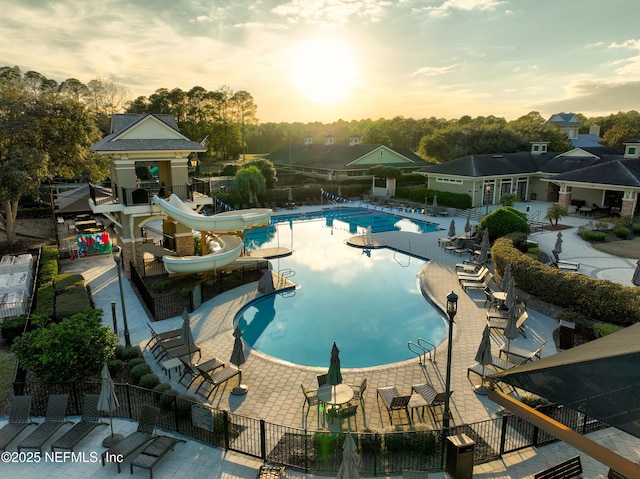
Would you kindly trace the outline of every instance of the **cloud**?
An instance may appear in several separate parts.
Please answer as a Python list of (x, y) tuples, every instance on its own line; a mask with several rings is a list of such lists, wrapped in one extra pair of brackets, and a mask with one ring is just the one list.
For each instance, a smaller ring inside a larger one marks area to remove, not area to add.
[(452, 64), (452, 65), (441, 67), (423, 67), (419, 68), (410, 75), (410, 77), (426, 77), (437, 76), (449, 73), (455, 70), (458, 64)]
[(292, 23), (302, 23), (326, 25), (343, 25), (349, 23), (352, 17), (357, 17), (358, 20), (366, 20), (374, 22), (380, 21), (384, 15), (386, 7), (392, 6), (391, 0), (292, 0), (272, 8), (272, 13), (285, 18)]
[(588, 115), (608, 114), (615, 111), (627, 111), (634, 98), (638, 98), (640, 91), (640, 81), (632, 81), (613, 83), (606, 81), (585, 81), (571, 86), (572, 97), (538, 104), (534, 109), (550, 112), (567, 111), (576, 111)]
[(465, 11), (489, 11), (506, 2), (499, 0), (446, 0), (438, 6), (432, 7), (426, 7), (426, 9), (431, 16), (438, 17), (444, 17), (450, 15), (454, 10)]

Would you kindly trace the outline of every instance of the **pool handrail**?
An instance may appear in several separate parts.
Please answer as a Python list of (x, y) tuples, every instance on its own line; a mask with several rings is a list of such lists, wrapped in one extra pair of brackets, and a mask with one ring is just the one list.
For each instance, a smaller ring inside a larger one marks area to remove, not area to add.
[(424, 346), (420, 343), (423, 342), (430, 346), (431, 348), (429, 351), (430, 353), (433, 352), (433, 358), (431, 358), (431, 353), (430, 355), (430, 359), (432, 362), (436, 362), (436, 346), (432, 343), (428, 341), (423, 338), (419, 337), (417, 341), (418, 345), (424, 348)]

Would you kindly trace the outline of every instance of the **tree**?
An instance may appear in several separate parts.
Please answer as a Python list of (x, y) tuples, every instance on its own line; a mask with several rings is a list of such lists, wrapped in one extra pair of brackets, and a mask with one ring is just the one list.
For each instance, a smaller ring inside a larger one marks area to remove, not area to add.
[(241, 196), (248, 197), (248, 202), (251, 204), (256, 203), (258, 196), (266, 191), (266, 180), (258, 168), (259, 167), (248, 165), (238, 170), (234, 183), (235, 188)]
[(36, 191), (41, 182), (56, 175), (73, 177), (81, 175), (95, 179), (104, 178), (107, 159), (99, 158), (89, 151), (89, 146), (97, 141), (101, 135), (95, 124), (94, 117), (88, 113), (84, 105), (64, 97), (56, 91), (47, 89), (48, 82), (33, 71), (29, 74), (30, 81), (19, 82), (16, 78), (17, 71), (13, 70), (5, 75), (0, 74), (0, 202), (4, 214), (0, 216), (4, 222), (9, 242), (16, 242), (15, 222), (20, 198)]
[(545, 216), (544, 219), (550, 221), (550, 223), (557, 225), (559, 220), (564, 217), (568, 215), (567, 208), (563, 206), (558, 204), (554, 204), (549, 207)]
[(404, 175), (400, 169), (394, 167), (382, 165), (376, 165), (376, 166), (369, 168), (367, 172), (371, 175), (380, 178), (390, 178), (399, 179)]
[(31, 321), (39, 326), (34, 330), (26, 332), (14, 342), (12, 348), (23, 368), (31, 370), (40, 379), (47, 381), (71, 381), (98, 373), (103, 363), (113, 358), (118, 338), (108, 327), (102, 325), (102, 309), (91, 309), (63, 320), (59, 323), (52, 322), (49, 318), (34, 316)]
[(277, 171), (271, 161), (264, 159), (257, 159), (250, 162), (247, 166), (256, 166), (260, 171), (265, 179), (266, 185), (266, 189), (273, 189), (278, 181), (277, 176)]

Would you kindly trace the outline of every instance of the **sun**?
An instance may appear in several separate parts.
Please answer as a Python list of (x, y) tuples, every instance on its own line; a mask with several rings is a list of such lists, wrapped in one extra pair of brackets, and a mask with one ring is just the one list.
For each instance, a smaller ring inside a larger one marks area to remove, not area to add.
[(328, 39), (305, 42), (299, 45), (292, 60), (291, 67), (291, 75), (294, 86), (311, 101), (326, 104), (336, 103), (345, 100), (355, 82), (355, 69), (353, 59), (347, 48), (336, 41)]

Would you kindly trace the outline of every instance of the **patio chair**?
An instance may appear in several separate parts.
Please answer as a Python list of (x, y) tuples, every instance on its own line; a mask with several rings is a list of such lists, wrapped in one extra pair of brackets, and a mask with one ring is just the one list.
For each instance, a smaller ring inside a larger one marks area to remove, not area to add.
[(442, 392), (438, 393), (430, 384), (424, 383), (417, 385), (413, 385), (412, 390), (419, 394), (423, 398), (435, 424), (439, 423), (436, 417), (436, 409), (441, 409), (444, 414), (443, 408), (447, 398), (450, 398), (454, 391), (446, 392)]
[(312, 406), (316, 406), (319, 412), (320, 402), (317, 395), (317, 390), (311, 390), (307, 389), (304, 385), (301, 385), (301, 388), (305, 397), (305, 402), (303, 405), (303, 413), (306, 404), (307, 408), (307, 412), (305, 417), (308, 417), (310, 411)]
[[(136, 431), (126, 436), (119, 442), (102, 453), (102, 467), (108, 462), (116, 462), (119, 474), (121, 471), (121, 464), (125, 459), (133, 454), (142, 447), (148, 445), (155, 437), (154, 432), (160, 410), (159, 408), (145, 404), (143, 407), (137, 429)], [(109, 461), (108, 458), (114, 458), (119, 457), (119, 461)]]
[(405, 410), (410, 423), (410, 418), (408, 406), (411, 396), (400, 396), (396, 388), (392, 386), (392, 387), (377, 388), (377, 397), (382, 399), (389, 416), (391, 424), (393, 425), (392, 415), (393, 411), (398, 411)]
[(210, 374), (217, 369), (225, 366), (225, 363), (215, 358), (199, 364), (194, 368), (187, 362), (184, 359), (180, 358), (181, 363), (182, 361), (183, 372), (181, 376), (178, 381), (178, 383), (182, 384), (182, 381), (186, 378), (190, 379), (188, 383), (185, 387), (188, 389), (198, 378), (202, 378), (200, 374), (197, 370), (198, 367), (206, 371)]
[(513, 344), (507, 343), (502, 344), (500, 348), (500, 356), (504, 355), (508, 357), (512, 356), (524, 360), (523, 362), (533, 360), (536, 358), (541, 359), (540, 353), (546, 344), (545, 340), (535, 351), (530, 351), (520, 347), (514, 346)]
[(461, 281), (460, 284), (464, 291), (467, 292), (468, 289), (481, 289), (483, 290), (488, 287), (493, 278), (493, 274), (489, 272), (484, 277), (482, 281)]
[(48, 399), (45, 421), (41, 423), (27, 436), (17, 446), (18, 452), (22, 452), (23, 449), (37, 449), (41, 454), (44, 443), (48, 440), (65, 424), (69, 423), (66, 414), (68, 399), (68, 394), (61, 394), (59, 395), (50, 395)]
[(342, 424), (345, 419), (348, 420), (348, 430), (351, 430), (351, 418), (354, 418), (354, 422), (357, 430), (357, 411), (358, 405), (352, 405), (350, 404), (341, 408), (333, 408), (328, 410), (328, 415), (334, 415), (339, 419), (340, 423), (340, 428), (342, 431)]
[(54, 441), (51, 447), (52, 452), (58, 449), (73, 451), (74, 447), (79, 443), (92, 431), (98, 426), (103, 425), (107, 425), (107, 423), (101, 422), (100, 414), (97, 409), (99, 395), (86, 395), (84, 399), (82, 416), (80, 421), (76, 423), (60, 437)]
[(364, 394), (367, 388), (367, 380), (368, 379), (364, 378), (360, 385), (353, 385), (351, 386), (353, 390), (354, 393), (353, 400), (361, 401), (360, 402), (364, 410)]
[(151, 351), (155, 350), (163, 340), (164, 341), (180, 337), (182, 332), (182, 328), (180, 328), (168, 331), (162, 333), (158, 333), (147, 323), (151, 333), (151, 337), (145, 346), (147, 348)]
[(32, 397), (30, 396), (15, 396), (10, 401), (9, 406), (10, 410), (8, 423), (0, 429), (0, 451), (5, 451), (9, 444), (30, 425), (37, 424), (31, 420), (30, 414)]
[(318, 375), (317, 378), (318, 386), (320, 387), (326, 384), (327, 384), (328, 377), (328, 373), (324, 373), (326, 374)]
[[(196, 367), (203, 379), (203, 380), (196, 390), (196, 394), (200, 394), (208, 399), (217, 388), (217, 387), (226, 382), (235, 376), (240, 376), (239, 381), (239, 385), (241, 382), (241, 370), (232, 365), (228, 365), (212, 375), (198, 367)], [(200, 393), (200, 389), (205, 385), (209, 385), (210, 389), (206, 395)]]
[[(488, 320), (488, 324), (487, 324), (490, 329), (494, 329), (499, 330), (504, 333), (505, 328), (506, 330), (507, 321), (503, 320), (498, 320), (494, 319), (492, 320)], [(516, 325), (519, 331), (519, 333), (526, 337), (523, 327), (524, 322), (528, 319), (528, 314), (526, 311), (522, 311), (516, 322)]]
[(197, 353), (199, 362), (201, 359), (201, 348), (196, 344), (194, 343), (190, 345), (179, 345), (175, 347), (170, 348), (166, 348), (162, 344), (162, 352), (157, 358), (156, 356), (156, 361), (161, 362), (168, 359), (175, 358), (179, 358), (188, 357), (188, 361), (191, 362), (193, 355)]

